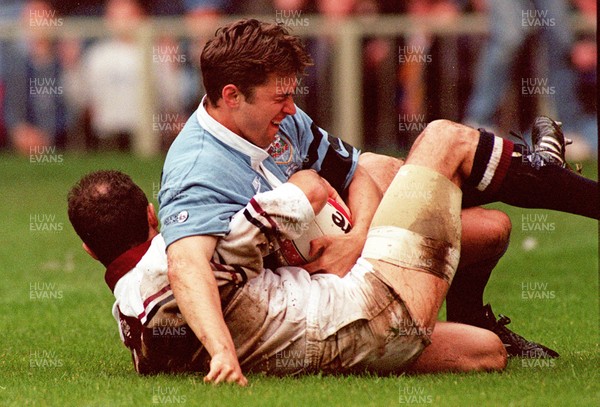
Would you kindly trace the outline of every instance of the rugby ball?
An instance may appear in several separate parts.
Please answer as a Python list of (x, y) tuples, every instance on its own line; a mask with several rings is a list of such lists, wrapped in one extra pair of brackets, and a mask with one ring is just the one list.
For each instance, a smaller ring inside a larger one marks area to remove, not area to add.
[(347, 233), (352, 229), (351, 217), (339, 203), (330, 198), (322, 210), (318, 213), (313, 221), (308, 224), (307, 228), (303, 232), (301, 236), (293, 240), (279, 238), (278, 241), (280, 248), (279, 262), (283, 265), (296, 266), (301, 266), (315, 259), (318, 255), (312, 257), (309, 256), (310, 248), (310, 242), (314, 239), (322, 236), (331, 235), (342, 235)]

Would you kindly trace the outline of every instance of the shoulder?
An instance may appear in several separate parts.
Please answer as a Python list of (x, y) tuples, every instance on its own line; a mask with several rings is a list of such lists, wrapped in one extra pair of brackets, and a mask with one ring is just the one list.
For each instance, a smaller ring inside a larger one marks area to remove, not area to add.
[[(233, 149), (218, 140), (199, 124), (195, 112), (188, 120), (168, 151), (163, 170), (163, 176), (197, 176), (202, 174), (206, 174), (213, 178), (218, 178), (214, 175), (220, 173), (227, 167), (234, 167), (238, 165), (240, 161), (244, 161), (244, 158)], [(193, 169), (193, 174), (187, 173)]]

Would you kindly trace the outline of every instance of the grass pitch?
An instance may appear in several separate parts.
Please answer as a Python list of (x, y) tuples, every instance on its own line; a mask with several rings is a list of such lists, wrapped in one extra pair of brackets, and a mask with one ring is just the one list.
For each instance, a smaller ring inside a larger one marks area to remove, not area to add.
[[(41, 160), (36, 157), (0, 156), (0, 183), (3, 200), (3, 231), (0, 235), (0, 265), (3, 287), (0, 303), (0, 406), (99, 406), (139, 405), (238, 406), (389, 406), (412, 404), (451, 406), (495, 406), (598, 405), (600, 401), (598, 326), (598, 233), (597, 222), (552, 211), (526, 210), (497, 205), (509, 213), (513, 223), (511, 247), (494, 272), (485, 294), (496, 312), (509, 315), (513, 321), (510, 327), (526, 337), (548, 345), (562, 354), (558, 360), (512, 360), (504, 373), (382, 377), (366, 376), (279, 378), (250, 375), (248, 388), (204, 385), (199, 375), (140, 377), (133, 371), (129, 353), (120, 342), (115, 322), (111, 315), (112, 295), (104, 283), (102, 267), (85, 254), (67, 219), (66, 192), (82, 174), (95, 169), (112, 168), (124, 170), (143, 188), (152, 201), (156, 202), (162, 159), (144, 160), (116, 154), (85, 156), (58, 153)], [(584, 171), (587, 176), (597, 179), (596, 163), (589, 163)]]

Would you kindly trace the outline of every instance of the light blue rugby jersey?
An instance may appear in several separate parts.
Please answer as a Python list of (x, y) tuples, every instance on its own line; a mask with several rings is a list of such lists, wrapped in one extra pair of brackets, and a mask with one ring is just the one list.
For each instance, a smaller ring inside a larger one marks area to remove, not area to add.
[[(161, 230), (167, 245), (185, 237), (197, 235), (224, 235), (228, 233), (231, 217), (245, 206), (255, 194), (273, 189), (266, 178), (252, 167), (250, 156), (218, 139), (201, 126), (196, 111), (190, 118), (170, 148), (164, 164), (159, 195), (159, 217), (162, 223)], [(262, 164), (283, 183), (293, 174), (300, 169), (314, 169), (340, 192), (348, 186), (356, 168), (359, 154), (358, 150), (314, 125), (311, 118), (297, 107), (297, 114), (287, 117), (281, 122), (278, 137), (268, 150), (269, 154)]]

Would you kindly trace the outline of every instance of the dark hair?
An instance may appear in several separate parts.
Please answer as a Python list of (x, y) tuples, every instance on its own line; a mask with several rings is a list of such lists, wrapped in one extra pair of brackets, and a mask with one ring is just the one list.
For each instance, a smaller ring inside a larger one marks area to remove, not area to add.
[(129, 176), (119, 171), (111, 170), (102, 170), (90, 173), (81, 178), (68, 194), (68, 215), (73, 228), (82, 240), (96, 255), (101, 262), (106, 266), (127, 250), (148, 240), (149, 228), (147, 213), (148, 201), (143, 191), (132, 180)]
[(262, 22), (255, 19), (245, 19), (223, 26), (217, 30), (215, 36), (206, 43), (201, 55), (201, 67), (204, 85), (210, 103), (214, 106), (221, 97), (222, 89), (229, 84), (236, 85), (247, 99), (252, 100), (254, 87), (267, 83), (269, 74), (274, 73), (285, 75), (297, 75), (304, 74), (304, 70), (307, 66), (312, 65), (312, 60), (301, 41), (298, 37), (290, 35), (287, 29), (281, 25)]

